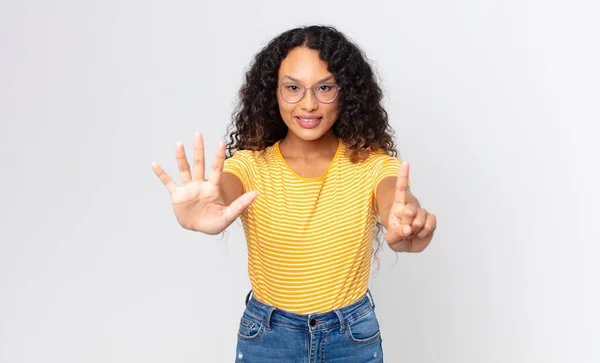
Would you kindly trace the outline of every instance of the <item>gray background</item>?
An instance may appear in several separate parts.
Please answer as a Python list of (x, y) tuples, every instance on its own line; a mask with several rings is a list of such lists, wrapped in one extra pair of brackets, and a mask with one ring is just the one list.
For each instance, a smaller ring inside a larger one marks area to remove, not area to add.
[(294, 26), (316, 23), (334, 24), (366, 51), (381, 79), (402, 158), (410, 160), (413, 189), (423, 206), (438, 216), (439, 226), (433, 243), (423, 254), (394, 254), (386, 247), (371, 283), (380, 318), (386, 362), (600, 362), (599, 266), (598, 120), (599, 80), (598, 5), (581, 1), (459, 1), (427, 0), (380, 3), (372, 1), (221, 2), (169, 1), (0, 1), (0, 153), (2, 159), (0, 198), (0, 362), (229, 362), (234, 360), (237, 329), (249, 283), (246, 270), (246, 251), (239, 222), (231, 226), (225, 239), (182, 230), (173, 216), (167, 192), (150, 169), (154, 160), (175, 176), (174, 142), (184, 140), (190, 154), (193, 131), (204, 131), (210, 161), (220, 137), (224, 135), (245, 70), (254, 55), (270, 38)]

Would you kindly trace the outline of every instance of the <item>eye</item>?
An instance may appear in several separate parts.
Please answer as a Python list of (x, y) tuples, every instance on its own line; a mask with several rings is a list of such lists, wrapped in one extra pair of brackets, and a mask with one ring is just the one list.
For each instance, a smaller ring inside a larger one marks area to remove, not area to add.
[(327, 92), (332, 90), (332, 86), (328, 85), (320, 85), (318, 89), (318, 91), (323, 92)]
[(291, 84), (287, 86), (287, 89), (290, 91), (295, 92), (299, 91), (299, 87), (298, 86), (294, 84)]

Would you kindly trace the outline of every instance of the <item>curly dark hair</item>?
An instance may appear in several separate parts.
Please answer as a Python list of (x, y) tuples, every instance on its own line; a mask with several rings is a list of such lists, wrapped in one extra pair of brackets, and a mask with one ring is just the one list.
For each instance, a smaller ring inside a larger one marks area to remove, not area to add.
[[(232, 121), (227, 130), (230, 139), (226, 143), (227, 157), (231, 157), (237, 150), (263, 151), (279, 140), (284, 139), (287, 133), (287, 127), (281, 117), (277, 101), (278, 73), (282, 61), (293, 48), (304, 47), (319, 51), (320, 58), (328, 64), (328, 69), (334, 76), (342, 90), (339, 95), (339, 110), (338, 117), (332, 127), (334, 134), (346, 144), (349, 150), (349, 157), (352, 162), (363, 160), (373, 151), (382, 150), (394, 157), (398, 155), (393, 139), (394, 132), (388, 122), (388, 115), (382, 104), (383, 93), (377, 82), (375, 75), (364, 53), (344, 35), (333, 27), (323, 26), (310, 26), (292, 29), (281, 34), (269, 42), (255, 57), (245, 77), (245, 81), (239, 92), (239, 103), (233, 114)], [(375, 258), (378, 264), (377, 254), (381, 246), (382, 225), (378, 220), (375, 231), (376, 248), (374, 252)]]
[(286, 136), (287, 128), (280, 115), (277, 100), (278, 72), (282, 61), (293, 48), (304, 47), (319, 51), (320, 58), (328, 64), (328, 69), (334, 76), (341, 89), (339, 96), (339, 111), (338, 118), (332, 127), (334, 134), (346, 144), (350, 151), (350, 159), (354, 162), (364, 159), (371, 150), (381, 149), (396, 158), (397, 154), (393, 139), (393, 129), (389, 126), (387, 113), (381, 104), (383, 94), (364, 53), (353, 43), (333, 27), (319, 26), (307, 26), (286, 31), (269, 42), (255, 57), (245, 77), (245, 82), (239, 92), (239, 103), (233, 114), (233, 122), (228, 126), (227, 157), (231, 157), (236, 150), (263, 150)]

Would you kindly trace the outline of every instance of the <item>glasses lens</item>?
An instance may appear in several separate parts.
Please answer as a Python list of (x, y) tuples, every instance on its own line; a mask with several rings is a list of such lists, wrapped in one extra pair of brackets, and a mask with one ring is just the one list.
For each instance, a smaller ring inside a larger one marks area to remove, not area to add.
[(316, 85), (314, 89), (315, 90), (315, 94), (319, 101), (326, 103), (332, 102), (336, 98), (338, 91), (338, 86), (333, 84), (323, 84), (319, 85)]
[(303, 98), (305, 91), (304, 86), (296, 84), (288, 83), (280, 86), (281, 91), (281, 95), (286, 101), (291, 103), (295, 103), (299, 101)]

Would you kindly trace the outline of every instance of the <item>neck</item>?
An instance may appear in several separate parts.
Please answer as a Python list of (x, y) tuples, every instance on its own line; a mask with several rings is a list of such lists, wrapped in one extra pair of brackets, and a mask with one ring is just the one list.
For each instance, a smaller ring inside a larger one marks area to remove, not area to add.
[(280, 149), (288, 155), (294, 157), (296, 156), (304, 158), (309, 158), (315, 156), (321, 156), (325, 154), (333, 154), (336, 152), (338, 145), (338, 139), (332, 131), (330, 131), (318, 139), (314, 140), (303, 140), (294, 135), (289, 132), (286, 136), (280, 143)]

